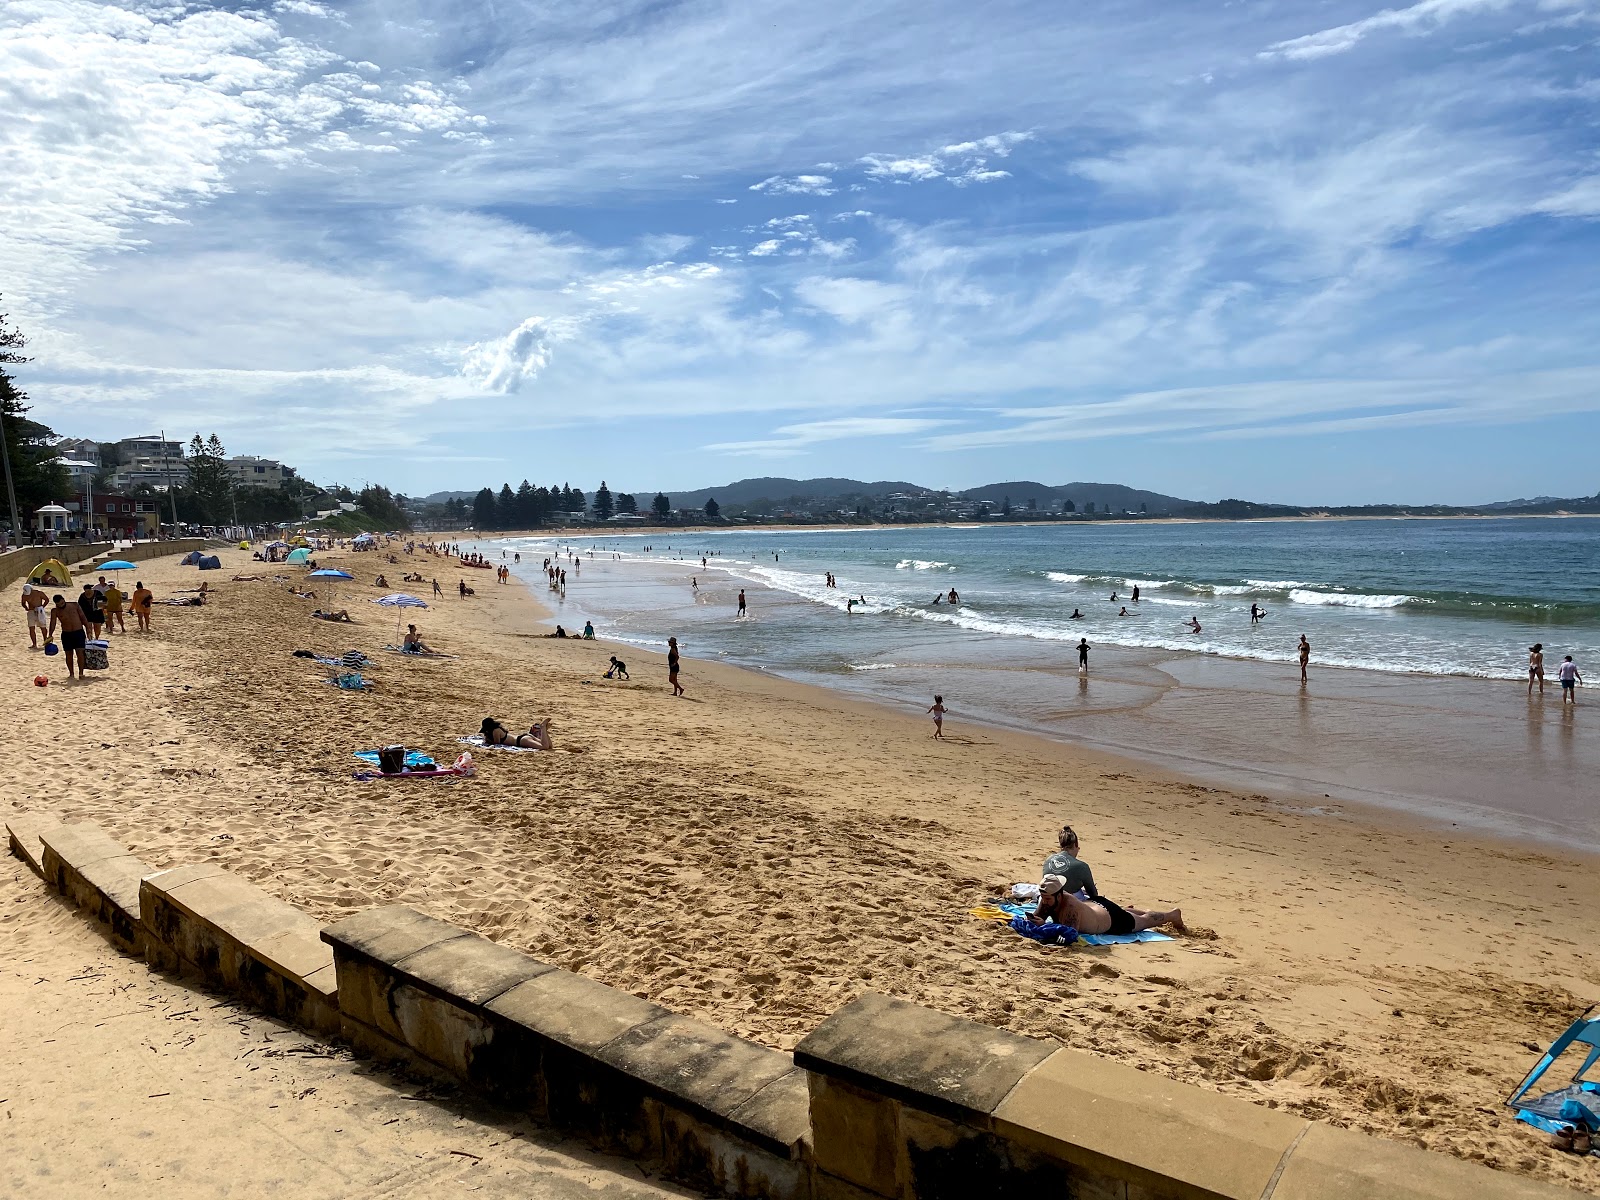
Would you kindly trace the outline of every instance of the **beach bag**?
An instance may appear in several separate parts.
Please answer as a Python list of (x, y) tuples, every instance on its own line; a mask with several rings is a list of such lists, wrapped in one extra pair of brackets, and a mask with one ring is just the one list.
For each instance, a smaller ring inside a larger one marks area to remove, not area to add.
[(83, 666), (85, 670), (109, 670), (109, 643), (103, 639), (89, 640), (85, 645)]
[(405, 747), (399, 744), (393, 744), (381, 748), (378, 752), (380, 771), (386, 774), (397, 774), (404, 770), (407, 755)]

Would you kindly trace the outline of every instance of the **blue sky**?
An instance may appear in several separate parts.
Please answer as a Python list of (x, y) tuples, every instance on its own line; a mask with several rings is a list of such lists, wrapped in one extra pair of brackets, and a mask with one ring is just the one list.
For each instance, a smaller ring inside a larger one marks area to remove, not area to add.
[(1235, 496), (1291, 502), (1471, 501), (1600, 490), (1600, 3), (1587, 0), (1430, 0), (1384, 9), (1373, 3), (744, 2), (198, 3), (6, 0), (0, 27), (0, 294), (39, 359), (22, 374), (40, 416), (60, 432), (101, 437), (216, 430), (232, 450), (281, 457), (317, 480), (377, 481), (413, 493), (529, 479), (642, 490), (700, 487), (750, 475), (848, 475), (960, 487), (1004, 479), (1116, 481), (1195, 498)]

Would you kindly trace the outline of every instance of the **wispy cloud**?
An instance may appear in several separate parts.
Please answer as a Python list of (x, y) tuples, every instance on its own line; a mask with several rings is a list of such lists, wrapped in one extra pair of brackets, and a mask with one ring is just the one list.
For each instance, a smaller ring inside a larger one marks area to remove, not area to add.
[(946, 419), (881, 417), (848, 417), (793, 424), (779, 427), (772, 438), (751, 441), (718, 443), (705, 446), (705, 450), (724, 454), (769, 457), (786, 457), (805, 452), (809, 447), (828, 442), (918, 434), (953, 423)]
[(827, 175), (802, 174), (792, 177), (772, 176), (757, 183), (750, 185), (749, 190), (773, 195), (800, 194), (823, 196), (833, 195), (837, 189), (831, 186), (833, 180)]

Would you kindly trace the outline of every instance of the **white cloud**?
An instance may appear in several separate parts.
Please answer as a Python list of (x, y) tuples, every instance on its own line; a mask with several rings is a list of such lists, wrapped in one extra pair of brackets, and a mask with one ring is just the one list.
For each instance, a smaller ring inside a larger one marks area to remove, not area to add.
[(988, 157), (1007, 157), (1015, 146), (1034, 137), (1032, 131), (1008, 131), (973, 140), (948, 144), (929, 154), (899, 157), (877, 154), (864, 155), (860, 160), (871, 179), (901, 183), (922, 182), (946, 177), (957, 186), (986, 182), (1009, 177), (1009, 171), (988, 168)]
[(836, 189), (831, 186), (832, 182), (830, 176), (803, 174), (787, 178), (775, 175), (749, 186), (749, 190), (773, 195), (796, 194), (807, 194), (819, 196), (833, 195)]
[(511, 333), (500, 339), (477, 343), (467, 348), (462, 359), (462, 374), (490, 391), (508, 393), (519, 392), (523, 383), (535, 380), (549, 363), (555, 344), (572, 336), (575, 326), (571, 322), (535, 316), (524, 320)]
[(782, 248), (783, 242), (778, 239), (768, 239), (757, 244), (749, 249), (748, 254), (753, 257), (763, 257), (775, 254)]
[(1387, 9), (1357, 21), (1276, 43), (1260, 54), (1262, 58), (1313, 59), (1342, 53), (1351, 49), (1370, 33), (1387, 30), (1415, 33), (1436, 28), (1455, 18), (1478, 12), (1503, 10), (1522, 0), (1422, 0), (1404, 9)]
[(900, 436), (921, 433), (954, 423), (948, 419), (883, 417), (851, 417), (815, 421), (782, 426), (775, 430), (775, 437), (768, 439), (721, 443), (704, 446), (705, 450), (727, 454), (767, 457), (783, 457), (804, 452), (807, 448), (821, 443), (872, 437)]

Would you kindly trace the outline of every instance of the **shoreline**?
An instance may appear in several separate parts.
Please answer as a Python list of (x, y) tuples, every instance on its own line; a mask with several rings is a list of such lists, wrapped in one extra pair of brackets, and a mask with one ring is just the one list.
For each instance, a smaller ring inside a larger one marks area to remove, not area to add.
[[(1088, 677), (1077, 674), (1066, 649), (1044, 645), (1027, 664), (922, 666), (897, 654), (893, 669), (856, 670), (849, 674), (766, 664), (727, 650), (703, 660), (839, 695), (857, 697), (899, 713), (921, 711), (920, 692), (945, 692), (954, 721), (1033, 737), (1216, 786), (1282, 794), (1309, 811), (1328, 806), (1361, 808), (1374, 825), (1392, 821), (1445, 833), (1468, 830), (1523, 846), (1600, 855), (1600, 813), (1570, 811), (1566, 798), (1581, 794), (1600, 765), (1587, 738), (1574, 746), (1576, 714), (1559, 706), (1559, 694), (1525, 701), (1520, 680), (1314, 664), (1311, 687), (1301, 687), (1293, 663), (1182, 649), (1119, 647), (1109, 659), (1103, 649)], [(762, 588), (731, 566), (593, 560), (588, 578), (604, 590), (616, 565), (641, 571), (652, 581), (682, 573), (738, 581), (731, 586)], [(1015, 693), (1030, 687), (1042, 696), (1023, 712), (986, 704), (983, 697)], [(586, 607), (582, 575), (559, 605), (604, 618), (604, 601)], [(673, 626), (668, 612), (656, 631), (618, 639), (642, 655)], [(1540, 753), (1539, 741), (1546, 726), (1560, 750)], [(546, 624), (572, 620), (540, 602)], [(717, 603), (716, 585), (705, 585), (699, 594)], [(534, 596), (533, 582), (514, 575)]]
[[(544, 638), (540, 589), (484, 583), (415, 615), (426, 638), (456, 660), (411, 660), (379, 650), (396, 626), (372, 582), (375, 555), (318, 555), (358, 576), (337, 591), (360, 625), (320, 623), (280, 585), (220, 580), (205, 608), (158, 608), (154, 635), (113, 639), (112, 670), (84, 685), (20, 689), (16, 719), (0, 729), (0, 747), (18, 762), (48, 744), (84, 784), (65, 793), (45, 779), (21, 778), (6, 791), (10, 805), (97, 821), (152, 866), (213, 861), (325, 920), (396, 900), (766, 1045), (786, 1050), (838, 1006), (867, 989), (1083, 1049), (1179, 1080), (1546, 1179), (1594, 1189), (1583, 1163), (1549, 1152), (1498, 1105), (1532, 1060), (1523, 1042), (1545, 1043), (1600, 992), (1600, 976), (1586, 938), (1600, 893), (1594, 856), (1301, 809), (1280, 797), (1233, 790), (1029, 734), (965, 727), (934, 743), (922, 715), (723, 663), (685, 658), (685, 699), (668, 696), (660, 656), (634, 646), (632, 682), (603, 681), (605, 658), (623, 644)], [(1100, 887), (1120, 903), (1181, 905), (1195, 934), (1152, 945), (1045, 949), (967, 911), (1036, 872), (1063, 821), (1079, 829)], [(357, 782), (350, 751), (398, 740), (445, 759), (487, 713), (515, 725), (553, 715), (555, 754), (479, 752), (476, 776), (451, 783)], [(373, 654), (369, 695), (326, 687), (326, 670), (290, 654), (302, 646), (330, 656), (356, 646)], [(141, 570), (158, 595), (197, 584), (193, 573), (165, 560)], [(17, 624), (0, 657), (17, 679), (38, 669)], [(108, 705), (141, 704), (138, 722), (105, 722)], [(443, 561), (400, 559), (448, 580)]]

